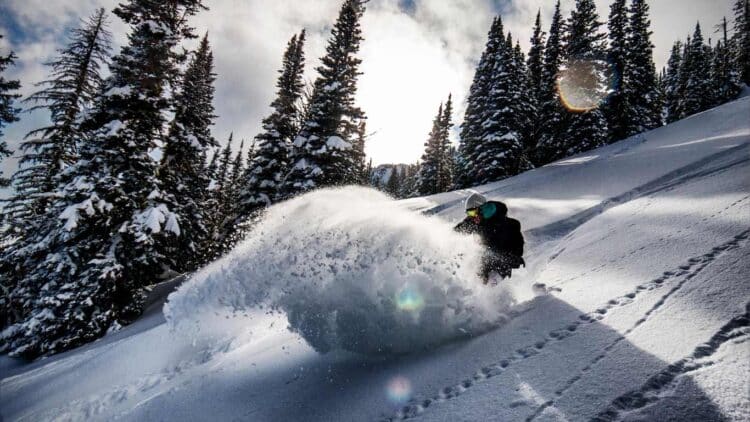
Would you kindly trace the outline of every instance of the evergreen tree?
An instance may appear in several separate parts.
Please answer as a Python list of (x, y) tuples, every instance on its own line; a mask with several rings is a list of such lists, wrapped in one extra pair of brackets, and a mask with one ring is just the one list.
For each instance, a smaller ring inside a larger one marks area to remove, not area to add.
[(160, 137), (171, 102), (167, 96), (176, 73), (176, 65), (183, 55), (176, 49), (184, 38), (194, 36), (186, 20), (203, 8), (199, 0), (176, 0), (166, 3), (143, 0), (130, 0), (119, 5), (113, 12), (132, 28), (127, 43), (110, 64), (111, 75), (93, 112), (82, 124), (82, 129), (91, 135), (84, 138), (80, 150), (80, 159), (66, 171), (59, 199), (50, 206), (45, 225), (34, 234), (30, 249), (31, 271), (20, 281), (11, 298), (26, 308), (24, 319), (8, 329), (3, 344), (11, 353), (32, 356), (52, 353), (71, 348), (99, 337), (114, 326), (132, 321), (140, 312), (144, 294), (142, 287), (170, 274), (174, 263), (161, 253), (164, 244), (180, 234), (177, 216), (171, 212), (156, 177), (157, 163), (148, 155)]
[(732, 37), (733, 60), (735, 72), (738, 74), (741, 82), (750, 85), (750, 0), (736, 0), (734, 7), (734, 33)]
[[(246, 220), (240, 216), (241, 208), (239, 198), (243, 182), (243, 175), (245, 171), (243, 164), (243, 160), (244, 140), (243, 140), (232, 162), (230, 171), (223, 187), (224, 191), (221, 196), (223, 201), (220, 205), (223, 217), (220, 228), (217, 247), (222, 253), (229, 250), (233, 247), (244, 230), (240, 227)], [(252, 146), (248, 151), (247, 161), (253, 161), (254, 154)]]
[(373, 167), (372, 158), (369, 158), (367, 166), (365, 172), (366, 180), (368, 185), (372, 185)]
[[(519, 172), (533, 168), (531, 161), (531, 157), (536, 155), (537, 142), (536, 135), (536, 121), (538, 114), (537, 100), (534, 98), (532, 89), (530, 88), (529, 73), (526, 64), (526, 59), (519, 43), (517, 41), (513, 51), (512, 74), (513, 81), (512, 90), (513, 104), (517, 111), (515, 118), (515, 123), (519, 129), (521, 136), (523, 148), (523, 155), (519, 159)], [(512, 39), (509, 35), (508, 39)]]
[[(601, 25), (593, 0), (577, 0), (575, 9), (571, 14), (565, 39), (566, 78), (572, 78), (577, 80), (573, 84), (588, 97), (592, 98), (603, 97), (602, 92), (607, 91), (605, 56), (606, 35), (598, 31)], [(570, 109), (569, 121), (557, 143), (555, 158), (567, 156), (598, 147), (606, 143), (608, 130), (603, 114), (600, 107), (593, 106), (593, 108), (581, 110)], [(564, 80), (560, 80), (560, 85), (566, 84)]]
[(402, 178), (397, 165), (393, 165), (390, 176), (388, 179), (384, 188), (387, 193), (397, 199), (400, 195), (400, 191), (402, 183)]
[[(209, 191), (213, 190), (213, 187), (216, 183), (216, 176), (218, 168), (218, 164), (219, 150), (218, 148), (213, 148), (212, 155), (211, 159), (205, 167), (205, 173), (209, 179), (209, 185), (208, 189)], [(212, 208), (206, 208), (209, 209), (214, 209)]]
[(717, 105), (735, 99), (741, 90), (741, 86), (738, 74), (732, 62), (731, 42), (728, 36), (728, 24), (725, 17), (719, 27), (722, 34), (722, 39), (718, 41), (713, 53), (712, 72), (713, 82)]
[(711, 68), (711, 59), (709, 51), (704, 43), (704, 39), (701, 31), (700, 24), (697, 24), (695, 31), (691, 40), (688, 44), (688, 52), (682, 67), (681, 72), (685, 72), (684, 79), (684, 84), (681, 88), (680, 117), (683, 118), (708, 109), (714, 105), (714, 92), (712, 88), (712, 83), (709, 72), (706, 71)]
[(530, 157), (535, 165), (540, 166), (548, 163), (559, 157), (556, 146), (557, 140), (561, 135), (566, 123), (567, 112), (562, 105), (559, 91), (557, 87), (557, 80), (563, 61), (563, 38), (564, 23), (561, 12), (559, 0), (558, 0), (550, 27), (548, 39), (546, 44), (542, 77), (541, 103), (539, 107), (539, 133), (534, 156)]
[(477, 162), (478, 147), (481, 141), (480, 137), (484, 120), (484, 111), (488, 103), (488, 99), (497, 50), (504, 44), (504, 31), (501, 17), (497, 16), (493, 20), (488, 36), (488, 40), (477, 67), (467, 100), (467, 106), (461, 127), (457, 168), (458, 172), (454, 176), (454, 185), (458, 188), (463, 188), (475, 185), (478, 178), (477, 174), (479, 170)]
[(450, 94), (443, 110), (439, 125), (439, 140), (441, 144), (440, 149), (437, 178), (437, 187), (440, 192), (448, 191), (452, 185), (454, 176), (453, 174), (454, 166), (453, 155), (451, 152), (452, 147), (450, 139), (450, 133), (453, 127), (452, 118), (453, 110), (452, 95)]
[(493, 70), (490, 81), (490, 91), (483, 115), (484, 123), (480, 135), (476, 164), (479, 169), (476, 182), (482, 184), (502, 179), (516, 174), (528, 168), (524, 154), (524, 129), (529, 126), (524, 124), (523, 117), (526, 113), (520, 93), (524, 88), (523, 83), (522, 70), (517, 68), (521, 61), (514, 50), (512, 38), (509, 33), (501, 45), (496, 51)]
[(220, 148), (216, 147), (213, 151), (211, 159), (204, 169), (208, 181), (208, 185), (201, 204), (202, 209), (205, 213), (204, 218), (204, 225), (206, 229), (206, 239), (203, 243), (202, 247), (198, 254), (201, 263), (206, 263), (211, 261), (218, 256), (218, 250), (214, 240), (219, 217), (216, 211), (219, 203), (218, 174), (218, 160), (221, 154)]
[(289, 196), (312, 189), (351, 182), (353, 175), (357, 170), (357, 155), (353, 147), (357, 137), (358, 125), (364, 118), (364, 114), (354, 103), (361, 60), (355, 56), (359, 50), (362, 39), (360, 21), (365, 9), (363, 0), (345, 0), (331, 34), (326, 50), (327, 54), (321, 59), (322, 64), (318, 69), (319, 76), (315, 83), (309, 106), (309, 113), (294, 143), (295, 162), (286, 178), (283, 188), (283, 196)]
[(213, 56), (206, 34), (193, 55), (182, 79), (180, 88), (173, 99), (175, 115), (170, 125), (159, 173), (162, 189), (172, 205), (172, 210), (177, 216), (180, 228), (180, 235), (167, 253), (174, 257), (175, 271), (184, 272), (196, 269), (202, 261), (202, 250), (209, 240), (206, 220), (211, 208), (202, 208), (206, 201), (210, 179), (204, 166), (205, 156), (207, 149), (219, 145), (209, 131), (215, 117), (213, 104), (215, 75), (213, 71)]
[(230, 207), (232, 202), (228, 196), (230, 189), (232, 174), (232, 165), (234, 161), (232, 157), (232, 153), (233, 133), (230, 134), (226, 144), (223, 149), (217, 151), (212, 160), (212, 164), (209, 169), (213, 166), (212, 174), (212, 179), (209, 186), (208, 201), (212, 205), (211, 211), (206, 219), (207, 223), (209, 243), (205, 260), (210, 261), (220, 256), (225, 250), (223, 243), (224, 239), (224, 223), (231, 213)]
[(442, 128), (442, 124), (444, 116), (442, 102), (439, 107), (438, 112), (433, 121), (432, 128), (424, 145), (425, 150), (421, 158), (421, 166), (420, 171), (417, 177), (417, 183), (416, 190), (419, 195), (430, 195), (442, 192), (440, 184), (441, 180), (441, 167), (444, 162), (444, 143), (441, 137)]
[(409, 198), (418, 195), (418, 179), (421, 167), (419, 163), (417, 163), (412, 165), (408, 165), (402, 178), (400, 191), (398, 197), (401, 198)]
[(529, 86), (531, 91), (535, 106), (538, 106), (542, 100), (543, 82), (545, 42), (545, 34), (542, 29), (541, 16), (540, 9), (537, 14), (533, 34), (530, 40), (531, 45), (529, 50), (528, 59), (528, 72)]
[[(18, 318), (11, 307), (9, 294), (15, 287), (19, 274), (8, 256), (8, 250), (16, 240), (10, 231), (3, 228), (0, 220), (0, 329), (5, 327), (11, 321)], [(12, 51), (6, 56), (0, 56), (0, 161), (11, 153), (3, 137), (3, 127), (18, 120), (17, 115), (21, 110), (14, 106), (14, 101), (21, 95), (13, 92), (21, 87), (18, 80), (7, 80), (3, 75), (6, 69), (13, 64), (16, 57)], [(7, 181), (0, 172), (0, 187), (5, 186)]]
[(541, 18), (541, 11), (538, 11), (535, 23), (533, 35), (530, 40), (531, 44), (529, 51), (527, 63), (527, 79), (530, 101), (535, 111), (530, 117), (529, 129), (526, 139), (525, 152), (527, 157), (530, 161), (534, 161), (538, 153), (537, 149), (540, 142), (542, 122), (541, 107), (545, 99), (544, 65), (545, 47), (545, 34), (542, 29)]
[(82, 135), (79, 128), (81, 115), (89, 110), (95, 97), (101, 90), (102, 78), (100, 69), (108, 62), (111, 36), (107, 29), (105, 9), (98, 9), (81, 27), (72, 31), (68, 45), (59, 51), (59, 56), (53, 61), (45, 64), (51, 68), (49, 79), (36, 85), (44, 88), (24, 100), (36, 104), (28, 110), (47, 109), (50, 113), (51, 125), (30, 131), (21, 145), (23, 154), (19, 161), (21, 169), (14, 174), (12, 180), (14, 194), (5, 206), (5, 218), (14, 236), (23, 237), (23, 233), (31, 231), (43, 216), (50, 200), (54, 198), (60, 173), (76, 159), (77, 144)]
[(673, 110), (670, 114), (671, 122), (681, 119), (688, 116), (684, 112), (684, 105), (683, 101), (687, 86), (690, 74), (690, 69), (692, 66), (691, 47), (692, 41), (689, 35), (686, 40), (682, 45), (681, 58), (679, 62), (679, 69), (676, 73), (677, 79), (675, 92), (676, 102)]
[[(9, 124), (18, 120), (17, 114), (21, 111), (13, 106), (15, 99), (19, 98), (20, 94), (12, 92), (21, 88), (18, 80), (7, 80), (2, 75), (8, 67), (14, 65), (16, 57), (14, 53), (10, 52), (7, 56), (0, 56), (0, 163), (4, 157), (10, 156), (11, 152), (8, 148), (7, 144), (3, 138), (3, 134), (2, 129)], [(2, 173), (0, 173), (0, 187), (7, 185), (8, 181), (2, 177)], [(0, 39), (4, 36), (0, 35)]]
[(283, 58), (282, 67), (279, 71), (280, 75), (276, 83), (277, 91), (276, 97), (271, 104), (273, 112), (263, 120), (263, 130), (255, 139), (257, 146), (252, 161), (248, 163), (244, 176), (239, 199), (241, 206), (241, 218), (249, 218), (258, 210), (271, 204), (280, 198), (279, 189), (285, 176), (289, 170), (291, 144), (298, 129), (299, 113), (298, 104), (301, 99), (304, 87), (303, 77), (305, 30), (298, 35), (294, 35), (288, 43)]
[(367, 164), (365, 150), (365, 145), (367, 137), (366, 130), (366, 120), (361, 120), (358, 126), (356, 137), (353, 144), (353, 158), (352, 156), (354, 167), (351, 176), (351, 180), (349, 183), (361, 185), (365, 185), (368, 183), (369, 173), (367, 169)]
[(632, 71), (629, 61), (630, 47), (628, 37), (629, 33), (626, 0), (616, 0), (611, 4), (608, 23), (609, 43), (608, 55), (614, 84), (613, 92), (609, 95), (603, 110), (607, 119), (610, 141), (617, 141), (626, 138), (631, 135), (631, 126), (636, 117), (629, 101), (634, 100), (632, 89), (633, 78), (630, 72)]
[(0, 271), (3, 292), (11, 292), (30, 269), (25, 267), (26, 251), (34, 247), (27, 242), (44, 222), (49, 202), (57, 196), (57, 184), (62, 171), (75, 160), (78, 141), (82, 135), (79, 129), (81, 115), (91, 107), (95, 95), (100, 92), (102, 80), (99, 69), (108, 59), (110, 40), (104, 9), (98, 9), (80, 29), (73, 29), (68, 45), (59, 51), (59, 57), (46, 65), (51, 68), (50, 79), (38, 84), (44, 88), (25, 100), (36, 104), (29, 110), (45, 108), (50, 112), (51, 125), (31, 131), (27, 136), (28, 140), (21, 144), (23, 154), (20, 160), (21, 169), (15, 173), (12, 179), (14, 192), (5, 205), (3, 218), (8, 227), (5, 236), (17, 239), (0, 253)]
[(655, 65), (653, 59), (653, 45), (650, 40), (650, 21), (648, 17), (649, 7), (646, 0), (632, 0), (630, 11), (630, 16), (628, 28), (628, 67), (627, 71), (628, 97), (628, 102), (631, 109), (631, 118), (625, 136), (629, 136), (661, 126), (662, 122), (662, 104)]

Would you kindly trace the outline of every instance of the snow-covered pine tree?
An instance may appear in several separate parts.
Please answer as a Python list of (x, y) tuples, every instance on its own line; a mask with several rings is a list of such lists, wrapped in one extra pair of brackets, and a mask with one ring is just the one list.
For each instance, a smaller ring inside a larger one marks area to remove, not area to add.
[(666, 124), (666, 120), (668, 116), (667, 102), (666, 85), (666, 67), (662, 67), (661, 71), (657, 74), (657, 82), (659, 101), (658, 103), (660, 108), (659, 122), (662, 125)]
[(686, 40), (682, 45), (681, 57), (679, 70), (677, 73), (677, 81), (675, 93), (677, 99), (672, 117), (672, 122), (688, 116), (684, 112), (684, 105), (683, 101), (690, 74), (689, 70), (691, 66), (691, 47), (692, 41), (689, 35)]
[(419, 163), (415, 163), (417, 164), (408, 165), (402, 178), (401, 184), (401, 188), (398, 197), (401, 198), (409, 198), (418, 195), (417, 186), (418, 188), (418, 176), (420, 172), (421, 167)]
[(680, 115), (683, 118), (710, 108), (714, 105), (714, 94), (710, 74), (707, 70), (711, 68), (711, 58), (702, 34), (699, 22), (687, 47), (688, 51), (687, 56), (683, 61), (683, 65), (681, 71), (686, 73), (683, 77), (685, 82), (681, 88)]
[(398, 198), (402, 183), (402, 176), (400, 173), (398, 166), (394, 165), (391, 170), (391, 174), (386, 183), (384, 188), (385, 192), (394, 197), (394, 198)]
[(80, 149), (80, 159), (65, 172), (60, 198), (51, 204), (46, 226), (34, 234), (31, 270), (21, 281), (15, 291), (16, 299), (30, 307), (24, 319), (5, 331), (4, 346), (10, 353), (34, 356), (62, 351), (97, 338), (113, 327), (130, 321), (139, 314), (144, 294), (141, 288), (170, 273), (172, 257), (161, 255), (159, 244), (180, 234), (176, 215), (170, 211), (158, 186), (156, 171), (157, 164), (149, 155), (161, 133), (171, 102), (167, 95), (181, 54), (177, 48), (184, 38), (194, 36), (186, 20), (204, 7), (199, 0), (176, 0), (166, 3), (147, 0), (130, 0), (119, 5), (113, 12), (132, 28), (127, 42), (110, 66), (112, 76), (106, 81), (103, 95), (98, 100), (93, 113), (81, 125), (92, 135), (85, 137)]
[(563, 62), (563, 36), (564, 24), (559, 0), (557, 0), (545, 48), (542, 81), (541, 102), (538, 113), (539, 119), (539, 128), (537, 144), (534, 156), (530, 157), (537, 167), (548, 163), (559, 157), (556, 144), (558, 139), (562, 134), (567, 120), (567, 113), (562, 105), (557, 84), (558, 74)]
[(180, 273), (195, 270), (202, 262), (202, 250), (208, 241), (207, 214), (214, 210), (203, 207), (208, 195), (209, 177), (204, 166), (205, 156), (207, 149), (218, 145), (211, 133), (211, 127), (215, 118), (213, 105), (215, 73), (213, 71), (213, 56), (206, 33), (193, 55), (182, 78), (180, 88), (173, 100), (175, 113), (166, 138), (159, 174), (163, 193), (169, 197), (173, 212), (177, 215), (180, 228), (180, 235), (168, 254), (174, 257), (174, 270)]
[[(219, 207), (222, 211), (223, 219), (220, 226), (217, 247), (223, 253), (231, 249), (236, 243), (241, 233), (240, 226), (244, 221), (240, 216), (240, 204), (239, 197), (245, 171), (243, 160), (244, 140), (242, 140), (239, 148), (231, 164), (231, 169), (224, 185), (224, 191), (221, 196), (223, 200)], [(254, 152), (254, 146), (249, 148), (246, 160), (249, 162), (253, 160)]]
[[(487, 104), (487, 100), (490, 89), (490, 83), (497, 51), (504, 42), (504, 30), (501, 17), (497, 16), (493, 20), (486, 45), (476, 69), (467, 100), (467, 106), (461, 128), (458, 155), (457, 172), (454, 176), (454, 185), (457, 189), (476, 185), (478, 169), (476, 162), (483, 120), (483, 111)], [(411, 195), (404, 193), (405, 197)]]
[(541, 9), (537, 14), (533, 34), (530, 40), (530, 46), (527, 64), (529, 85), (534, 103), (535, 107), (538, 107), (542, 100), (544, 63), (545, 39), (545, 34), (542, 29), (541, 14)]
[[(591, 92), (587, 94), (593, 98), (600, 97), (608, 89), (606, 78), (606, 35), (599, 31), (602, 24), (599, 20), (594, 0), (576, 0), (576, 8), (572, 12), (568, 22), (565, 40), (565, 66), (569, 69), (573, 66), (578, 66), (576, 78), (585, 79), (578, 89)], [(566, 127), (556, 146), (556, 158), (567, 156), (599, 147), (606, 143), (608, 131), (606, 121), (600, 107), (594, 106), (593, 108), (581, 110), (571, 110)]]
[(544, 100), (544, 73), (545, 33), (542, 28), (541, 14), (541, 10), (539, 10), (536, 17), (533, 34), (530, 40), (530, 47), (527, 62), (527, 78), (531, 102), (535, 111), (531, 117), (531, 121), (528, 133), (527, 142), (525, 146), (527, 158), (532, 162), (537, 155), (537, 147), (539, 143), (542, 114), (538, 112)]
[(656, 68), (653, 58), (653, 51), (654, 47), (650, 39), (651, 35), (649, 15), (649, 6), (646, 0), (632, 0), (629, 12), (628, 33), (627, 46), (628, 44), (627, 73), (628, 97), (629, 107), (632, 111), (630, 121), (625, 136), (629, 136), (658, 127), (662, 125), (662, 100), (657, 80)]
[(629, 33), (628, 18), (626, 0), (614, 0), (610, 7), (610, 13), (608, 21), (608, 34), (609, 38), (608, 57), (614, 82), (613, 89), (602, 109), (607, 120), (609, 131), (608, 141), (612, 142), (624, 139), (631, 135), (631, 127), (636, 117), (629, 100), (633, 99), (632, 91), (632, 80), (628, 37)]
[[(211, 158), (205, 166), (205, 175), (210, 179), (208, 190), (211, 191), (216, 183), (216, 176), (218, 169), (218, 158), (220, 154), (218, 146), (217, 148), (212, 148)], [(213, 209), (212, 207), (207, 209)]]
[(367, 184), (365, 185), (371, 185), (373, 170), (373, 164), (372, 159), (371, 157), (368, 161), (365, 171), (365, 173)]
[(305, 85), (303, 80), (305, 31), (303, 30), (291, 38), (284, 53), (279, 77), (276, 84), (277, 90), (276, 97), (271, 104), (272, 113), (263, 120), (263, 131), (255, 137), (256, 147), (252, 161), (248, 163), (243, 179), (239, 199), (241, 208), (240, 218), (245, 219), (250, 218), (256, 211), (277, 201), (280, 196), (279, 189), (289, 169), (291, 143), (298, 130), (299, 105)]
[[(14, 102), (21, 95), (13, 92), (20, 88), (20, 81), (5, 79), (3, 74), (8, 67), (13, 65), (16, 57), (12, 51), (4, 56), (0, 56), (0, 162), (11, 153), (3, 137), (3, 128), (18, 120), (19, 108), (14, 107)], [(10, 231), (3, 227), (2, 217), (0, 219), (0, 330), (11, 322), (12, 312), (10, 305), (9, 294), (16, 284), (16, 277), (12, 277), (13, 265), (4, 257), (8, 248), (17, 239), (13, 239)], [(7, 181), (0, 172), (0, 187), (5, 186)]]
[[(537, 101), (533, 95), (533, 91), (530, 87), (529, 74), (526, 64), (526, 58), (522, 50), (518, 40), (513, 50), (514, 56), (513, 71), (512, 73), (514, 81), (513, 87), (515, 92), (512, 94), (515, 99), (514, 105), (517, 109), (518, 113), (515, 117), (517, 126), (521, 135), (523, 147), (523, 155), (520, 159), (519, 166), (519, 172), (534, 168), (530, 158), (536, 154), (536, 135)], [(512, 39), (509, 35), (508, 39)]]
[(718, 41), (713, 53), (712, 70), (714, 90), (716, 94), (716, 101), (717, 105), (733, 100), (739, 94), (741, 87), (739, 76), (732, 61), (731, 41), (728, 36), (728, 23), (725, 16), (718, 28), (722, 35), (722, 39)]
[(741, 81), (750, 86), (750, 0), (736, 0), (733, 10), (734, 12), (734, 32), (732, 39), (733, 60), (735, 72), (737, 73)]
[(226, 214), (222, 208), (226, 202), (225, 194), (228, 190), (232, 171), (232, 156), (233, 150), (232, 146), (233, 140), (233, 132), (230, 134), (226, 144), (220, 153), (218, 160), (218, 164), (215, 177), (218, 207), (216, 215)]
[(201, 264), (205, 264), (213, 260), (218, 255), (214, 241), (214, 235), (218, 220), (217, 213), (214, 211), (218, 209), (218, 182), (217, 178), (218, 172), (218, 160), (222, 152), (219, 147), (213, 148), (211, 159), (208, 162), (204, 169), (205, 176), (208, 180), (207, 190), (204, 195), (201, 207), (203, 211), (211, 210), (211, 212), (205, 212), (204, 217), (204, 225), (207, 231), (206, 238), (198, 254)]
[[(14, 101), (21, 95), (13, 91), (20, 89), (20, 82), (17, 80), (7, 80), (3, 75), (7, 68), (15, 63), (16, 56), (12, 51), (8, 55), (0, 56), (0, 161), (11, 154), (6, 142), (3, 138), (3, 134), (2, 129), (9, 124), (18, 120), (17, 116), (20, 111), (19, 108), (14, 107)], [(2, 173), (0, 173), (0, 187), (7, 185), (8, 180), (2, 177)], [(0, 38), (4, 38), (1, 34)]]
[(353, 145), (357, 137), (358, 123), (364, 119), (364, 113), (354, 104), (361, 60), (356, 56), (362, 40), (360, 21), (365, 9), (365, 0), (345, 0), (332, 30), (321, 66), (317, 69), (320, 76), (316, 79), (309, 105), (309, 112), (299, 134), (294, 141), (294, 163), (286, 178), (281, 194), (286, 197), (317, 188), (343, 184), (351, 181), (357, 168)]
[(106, 28), (106, 15), (104, 9), (98, 9), (80, 28), (72, 30), (68, 45), (59, 51), (59, 56), (47, 64), (51, 69), (49, 79), (36, 85), (44, 88), (24, 100), (35, 104), (28, 110), (46, 109), (50, 112), (51, 125), (30, 131), (21, 147), (23, 154), (19, 161), (21, 169), (14, 174), (12, 180), (14, 192), (5, 205), (3, 219), (7, 230), (3, 235), (16, 240), (0, 251), (0, 277), (3, 281), (2, 291), (9, 292), (15, 289), (18, 282), (30, 269), (23, 266), (27, 260), (26, 252), (34, 248), (27, 243), (31, 236), (44, 221), (49, 202), (56, 199), (60, 173), (75, 160), (78, 142), (82, 135), (79, 129), (81, 115), (91, 107), (95, 96), (100, 92), (102, 80), (100, 68), (107, 63), (110, 46), (110, 35)]
[(475, 163), (478, 168), (476, 183), (483, 184), (502, 179), (517, 174), (527, 168), (524, 152), (524, 131), (528, 126), (523, 124), (523, 117), (527, 115), (520, 93), (526, 86), (518, 86), (526, 81), (518, 67), (521, 61), (514, 50), (512, 37), (509, 33), (495, 54), (493, 70), (490, 81), (490, 89), (483, 115), (484, 124), (480, 132), (480, 141), (478, 145)]
[[(224, 148), (216, 150), (207, 171), (211, 178), (209, 185), (206, 203), (203, 208), (212, 210), (207, 216), (206, 223), (208, 234), (208, 246), (205, 253), (204, 262), (212, 261), (223, 253), (224, 249), (222, 245), (222, 230), (223, 224), (230, 212), (225, 208), (228, 201), (227, 197), (232, 171), (232, 155), (233, 131), (229, 136)], [(209, 206), (212, 208), (205, 208)]]
[(667, 67), (663, 81), (663, 89), (665, 97), (666, 119), (666, 123), (671, 123), (679, 119), (680, 72), (682, 64), (682, 57), (683, 45), (681, 41), (676, 41), (673, 45), (670, 56), (667, 63)]
[(442, 192), (440, 189), (441, 173), (441, 167), (444, 161), (444, 144), (441, 135), (444, 115), (443, 110), (443, 102), (439, 107), (438, 112), (433, 120), (432, 128), (424, 145), (425, 149), (421, 159), (421, 165), (419, 174), (417, 176), (417, 183), (416, 190), (419, 195), (430, 195)]
[(13, 236), (22, 238), (24, 233), (31, 231), (43, 216), (48, 206), (48, 202), (54, 198), (60, 172), (76, 160), (77, 145), (82, 135), (79, 129), (81, 115), (91, 108), (94, 99), (101, 91), (102, 82), (101, 69), (109, 60), (111, 34), (107, 29), (107, 18), (104, 8), (97, 10), (80, 28), (72, 29), (67, 47), (58, 51), (59, 55), (53, 61), (46, 63), (50, 70), (49, 79), (37, 84), (41, 88), (23, 101), (34, 104), (28, 111), (44, 109), (49, 111), (51, 124), (29, 132), (21, 146), (23, 153), (19, 161), (20, 169), (12, 177), (14, 192), (5, 205), (5, 221), (10, 227)]
[(367, 170), (368, 166), (366, 158), (365, 147), (366, 141), (368, 136), (366, 132), (366, 120), (361, 120), (358, 125), (356, 137), (353, 143), (352, 157), (354, 167), (351, 173), (351, 181), (347, 183), (362, 185), (367, 185), (369, 178), (369, 171)]
[(442, 116), (440, 120), (439, 137), (439, 142), (441, 143), (437, 177), (437, 189), (441, 192), (448, 191), (452, 185), (454, 165), (453, 156), (451, 152), (452, 145), (450, 139), (450, 134), (454, 125), (452, 121), (453, 108), (452, 95), (450, 93), (442, 112)]

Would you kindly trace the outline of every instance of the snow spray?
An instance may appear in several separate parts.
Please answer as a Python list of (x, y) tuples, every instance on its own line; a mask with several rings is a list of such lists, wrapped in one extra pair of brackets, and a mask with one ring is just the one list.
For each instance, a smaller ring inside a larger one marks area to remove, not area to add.
[(477, 275), (483, 249), (477, 238), (456, 233), (450, 224), (436, 217), (427, 217), (405, 209), (391, 198), (375, 190), (360, 186), (315, 191), (270, 207), (262, 219), (232, 252), (200, 271), (169, 297), (163, 313), (173, 327), (191, 327), (214, 334), (237, 324), (219, 322), (227, 318), (247, 318), (259, 309), (281, 313), (286, 317), (289, 329), (300, 336), (317, 351), (345, 350), (366, 354), (406, 353), (435, 346), (458, 337), (476, 334), (495, 326), (515, 301), (504, 288), (484, 286)]

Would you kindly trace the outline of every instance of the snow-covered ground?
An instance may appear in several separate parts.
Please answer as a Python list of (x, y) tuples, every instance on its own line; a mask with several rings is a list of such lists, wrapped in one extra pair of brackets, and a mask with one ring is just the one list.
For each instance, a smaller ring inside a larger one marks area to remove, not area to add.
[(163, 312), (160, 303), (150, 308), (141, 320), (92, 344), (58, 356), (24, 365), (5, 357), (0, 364), (0, 413), (4, 420), (173, 420), (350, 421), (418, 419), (426, 421), (750, 420), (750, 270), (750, 98), (744, 98), (681, 122), (499, 182), (476, 189), (504, 202), (525, 227), (527, 268), (499, 287), (483, 287), (472, 274), (479, 252), (474, 240), (453, 234), (450, 226), (462, 217), (465, 190), (393, 203), (376, 192), (356, 188), (320, 192), (274, 207), (250, 238), (229, 255), (195, 275), (171, 296)]

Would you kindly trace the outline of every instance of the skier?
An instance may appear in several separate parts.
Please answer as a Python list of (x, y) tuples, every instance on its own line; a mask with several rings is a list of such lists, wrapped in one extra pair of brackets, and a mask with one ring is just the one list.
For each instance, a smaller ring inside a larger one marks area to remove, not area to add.
[(511, 269), (526, 265), (523, 256), (524, 239), (521, 230), (521, 226), (518, 220), (507, 217), (507, 207), (504, 203), (497, 201), (489, 201), (482, 195), (475, 192), (468, 197), (465, 204), (467, 217), (455, 227), (456, 231), (467, 234), (478, 234), (487, 248), (480, 273), (486, 285), (495, 273), (503, 279), (511, 276)]

